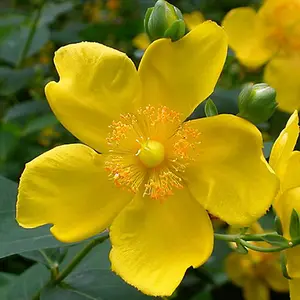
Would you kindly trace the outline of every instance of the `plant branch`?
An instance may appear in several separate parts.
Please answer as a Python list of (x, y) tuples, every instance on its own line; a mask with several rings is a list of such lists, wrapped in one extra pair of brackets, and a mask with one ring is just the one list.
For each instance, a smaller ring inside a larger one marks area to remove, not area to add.
[(42, 0), (37, 10), (37, 11), (34, 12), (35, 16), (30, 28), (27, 38), (27, 39), (21, 53), (17, 63), (16, 66), (16, 68), (20, 68), (22, 65), (27, 55), (33, 40), (36, 29), (41, 16), (42, 11), (45, 1), (46, 0)]
[(82, 251), (79, 252), (66, 267), (66, 268), (59, 273), (42, 287), (36, 294), (32, 299), (33, 300), (39, 300), (42, 290), (46, 287), (56, 285), (62, 282), (77, 266), (90, 251), (96, 246), (102, 243), (109, 238), (108, 234), (105, 235), (94, 239), (85, 246)]

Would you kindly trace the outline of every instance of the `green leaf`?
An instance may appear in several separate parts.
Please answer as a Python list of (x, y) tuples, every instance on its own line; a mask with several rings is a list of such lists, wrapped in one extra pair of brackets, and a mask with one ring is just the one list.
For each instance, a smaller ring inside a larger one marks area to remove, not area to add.
[(62, 262), (66, 255), (68, 251), (68, 247), (62, 247), (58, 248), (52, 248), (36, 250), (31, 251), (23, 253), (20, 255), (26, 258), (45, 265), (48, 267), (54, 264), (58, 265)]
[(281, 222), (279, 217), (277, 216), (276, 215), (274, 220), (275, 224), (275, 229), (276, 231), (279, 235), (283, 235), (283, 231)]
[(283, 276), (287, 279), (292, 279), (289, 275), (287, 269), (287, 260), (286, 256), (284, 252), (280, 252), (280, 264)]
[(7, 300), (32, 300), (36, 294), (50, 279), (50, 273), (48, 269), (43, 265), (37, 264), (32, 267), (28, 269), (17, 278), (15, 280), (11, 285), (9, 290), (7, 294)]
[(19, 128), (11, 124), (1, 124), (0, 127), (0, 162), (6, 160), (9, 155), (15, 148), (19, 141), (20, 132)]
[(52, 112), (48, 114), (44, 115), (34, 119), (28, 123), (26, 127), (24, 129), (23, 134), (24, 136), (38, 132), (48, 127), (51, 127), (56, 125), (60, 123), (58, 121)]
[(43, 8), (41, 16), (39, 23), (40, 27), (42, 25), (47, 25), (53, 22), (58, 17), (63, 14), (68, 12), (71, 11), (74, 6), (74, 4), (70, 1), (65, 1), (61, 3), (55, 3), (51, 2), (46, 4)]
[(50, 108), (47, 101), (41, 101), (32, 100), (30, 101), (25, 101), (21, 103), (18, 103), (13, 106), (10, 107), (6, 112), (3, 118), (3, 121), (6, 122), (19, 119), (19, 118), (28, 117), (39, 114), (43, 113), (47, 113), (50, 112)]
[(206, 117), (210, 117), (213, 116), (218, 115), (218, 111), (216, 106), (213, 101), (209, 98), (206, 102), (204, 110), (205, 110), (205, 113)]
[(63, 246), (67, 245), (59, 242), (52, 236), (49, 230), (49, 226), (45, 226), (34, 229), (24, 229), (19, 226), (15, 220), (15, 208), (17, 189), (17, 184), (1, 176), (0, 177), (0, 226), (0, 239), (1, 243), (0, 250), (0, 258), (14, 254), (32, 250), (55, 247)]
[[(24, 24), (23, 26), (10, 32), (6, 38), (1, 41), (0, 50), (0, 59), (1, 59), (15, 66), (16, 66), (20, 58), (21, 54), (26, 42), (30, 32), (30, 26)], [(45, 26), (41, 26), (36, 29), (33, 37), (31, 45), (28, 50), (27, 57), (29, 57), (37, 53), (50, 39), (50, 33), (49, 29)]]
[[(41, 300), (89, 300), (93, 299), (102, 300), (121, 300), (125, 299), (136, 300), (152, 299), (149, 297), (144, 295), (132, 287), (128, 285), (118, 276), (112, 272), (108, 258), (110, 248), (110, 244), (107, 240), (106, 242), (95, 247), (64, 281), (62, 286), (54, 288), (48, 288), (44, 290), (41, 296)], [(84, 245), (82, 244), (76, 246), (70, 247), (67, 255), (60, 269), (61, 269), (82, 249)]]
[(0, 299), (3, 300), (7, 299), (7, 295), (11, 286), (13, 282), (17, 276), (13, 274), (8, 273), (0, 272)]
[(290, 225), (289, 229), (290, 235), (292, 240), (296, 239), (300, 237), (300, 217), (298, 213), (295, 209), (293, 209), (291, 214), (290, 221)]
[(27, 86), (34, 76), (34, 70), (31, 68), (27, 68), (20, 70), (10, 69), (12, 68), (6, 67), (0, 67), (0, 95), (4, 96), (8, 96), (15, 93), (21, 89)]
[(288, 245), (289, 241), (282, 236), (277, 234), (267, 234), (263, 236), (262, 239), (268, 243), (275, 246), (284, 246)]
[(194, 296), (191, 300), (213, 300), (213, 298), (211, 292), (212, 291), (203, 291)]

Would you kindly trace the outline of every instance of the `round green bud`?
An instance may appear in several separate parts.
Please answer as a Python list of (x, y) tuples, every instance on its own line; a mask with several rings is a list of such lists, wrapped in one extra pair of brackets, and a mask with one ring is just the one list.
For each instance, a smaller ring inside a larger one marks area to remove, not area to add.
[(158, 0), (154, 7), (148, 9), (145, 16), (144, 21), (145, 30), (149, 37), (151, 41), (161, 38), (170, 38), (174, 41), (179, 39), (184, 36), (186, 30), (185, 25), (181, 11), (176, 7), (163, 0)]
[(239, 95), (238, 99), (238, 103), (239, 111), (238, 116), (248, 120), (255, 124), (262, 123), (268, 120), (273, 114), (277, 106), (277, 102), (275, 101), (276, 95), (276, 91), (271, 87), (265, 83), (255, 84), (250, 83), (245, 86)]

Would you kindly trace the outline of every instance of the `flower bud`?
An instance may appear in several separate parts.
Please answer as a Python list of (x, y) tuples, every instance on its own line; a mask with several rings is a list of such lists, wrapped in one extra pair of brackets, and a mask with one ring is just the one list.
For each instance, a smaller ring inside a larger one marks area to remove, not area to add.
[(275, 100), (276, 96), (276, 91), (271, 87), (265, 83), (255, 84), (254, 85), (250, 83), (250, 84), (246, 85), (239, 95), (238, 100), (239, 112), (238, 116), (248, 120), (253, 123), (257, 124), (258, 123), (262, 123), (268, 120), (273, 114), (277, 106), (277, 104)]
[(145, 30), (149, 37), (151, 41), (161, 38), (170, 38), (174, 41), (179, 39), (184, 36), (185, 32), (185, 23), (181, 11), (176, 7), (163, 0), (158, 0), (154, 7), (148, 9), (145, 16), (144, 22)]

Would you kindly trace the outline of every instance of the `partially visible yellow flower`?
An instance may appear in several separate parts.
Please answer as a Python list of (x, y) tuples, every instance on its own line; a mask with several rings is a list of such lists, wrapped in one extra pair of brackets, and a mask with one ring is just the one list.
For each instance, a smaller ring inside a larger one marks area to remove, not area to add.
[[(195, 12), (183, 14), (184, 20), (189, 31), (193, 29), (198, 25), (204, 22), (206, 20), (205, 19), (201, 12), (197, 11), (193, 11)], [(149, 38), (146, 33), (139, 33), (132, 41), (133, 44), (137, 49), (144, 50), (150, 45), (150, 41)]]
[(86, 16), (86, 17), (90, 23), (99, 23), (101, 20), (100, 9), (101, 11), (102, 5), (103, 5), (102, 0), (88, 0), (90, 1), (86, 1), (84, 5), (83, 12), (84, 16)]
[(43, 146), (45, 147), (49, 147), (52, 144), (53, 140), (57, 139), (60, 135), (60, 133), (56, 131), (53, 127), (48, 127), (44, 129), (43, 129), (39, 135), (38, 139), (38, 143)]
[[(280, 134), (273, 147), (270, 157), (270, 164), (280, 179), (280, 191), (273, 204), (274, 208), (282, 223), (284, 236), (288, 239), (290, 239), (289, 229), (292, 210), (294, 209), (300, 212), (300, 152), (294, 150), (299, 134), (299, 128), (298, 124), (299, 120), (297, 111), (295, 111), (290, 118), (284, 130)], [(290, 285), (292, 300), (300, 300), (300, 246), (297, 246), (286, 251), (287, 259), (287, 268), (289, 276), (293, 278), (290, 282)]]
[[(289, 288), (287, 279), (283, 277), (280, 266), (278, 253), (265, 253), (249, 250), (248, 254), (230, 253), (225, 262), (226, 271), (231, 281), (238, 286), (242, 288), (243, 294), (245, 300), (270, 300), (270, 289), (279, 292), (287, 292)], [(266, 242), (265, 244), (266, 248), (268, 245)], [(260, 245), (263, 243), (255, 243)]]
[(133, 38), (132, 43), (137, 49), (144, 50), (150, 45), (150, 41), (148, 35), (144, 32), (139, 34)]
[(39, 54), (39, 62), (43, 64), (49, 64), (51, 62), (53, 53), (54, 51), (54, 46), (53, 42), (48, 42), (41, 50)]
[(266, 0), (258, 12), (249, 7), (243, 7), (234, 9), (229, 12), (224, 19), (222, 24), (229, 37), (229, 45), (235, 52), (237, 57), (242, 64), (252, 69), (258, 68), (268, 62), (265, 71), (265, 81), (275, 88), (277, 92), (277, 100), (281, 109), (290, 112), (300, 108), (300, 41), (300, 0), (273, 0), (271, 2)]
[(194, 11), (190, 13), (187, 13), (183, 14), (184, 20), (186, 25), (189, 31), (193, 29), (197, 26), (205, 21), (205, 19), (203, 15), (200, 11)]
[(108, 0), (106, 4), (106, 7), (111, 11), (117, 11), (119, 9), (120, 5), (120, 0)]
[(20, 181), (17, 208), (17, 220), (22, 227), (31, 228), (50, 223), (53, 235), (63, 242), (79, 241), (90, 237), (109, 227), (112, 249), (110, 255), (113, 270), (127, 282), (150, 296), (171, 295), (182, 280), (187, 268), (200, 266), (209, 258), (213, 247), (213, 230), (207, 211), (231, 224), (245, 226), (253, 222), (266, 212), (278, 190), (277, 178), (264, 159), (262, 152), (262, 136), (255, 126), (243, 119), (232, 115), (221, 115), (184, 122), (200, 102), (204, 101), (213, 91), (224, 64), (227, 51), (227, 39), (223, 29), (213, 22), (208, 21), (198, 26), (180, 40), (173, 42), (169, 39), (158, 39), (147, 48), (137, 71), (132, 61), (124, 53), (97, 43), (81, 43), (65, 46), (57, 51), (54, 60), (60, 78), (59, 82), (50, 82), (46, 87), (46, 96), (53, 111), (63, 125), (85, 144), (74, 144), (57, 147), (43, 154), (27, 164)]
[[(225, 268), (229, 278), (234, 284), (242, 288), (244, 297), (245, 300), (270, 300), (270, 289), (279, 292), (287, 292), (289, 288), (287, 279), (282, 274), (279, 259), (279, 253), (266, 253), (249, 250), (247, 255), (234, 252), (227, 257), (225, 263)], [(259, 234), (263, 233), (263, 230), (258, 223), (253, 223), (250, 228), (250, 233)], [(263, 242), (252, 242), (261, 247), (270, 247), (269, 243)], [(234, 233), (234, 228), (230, 230)]]

